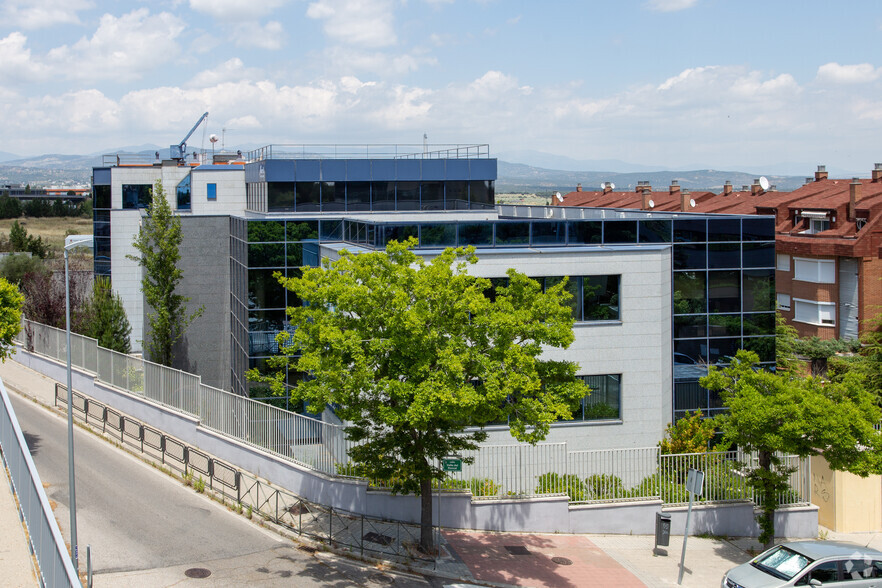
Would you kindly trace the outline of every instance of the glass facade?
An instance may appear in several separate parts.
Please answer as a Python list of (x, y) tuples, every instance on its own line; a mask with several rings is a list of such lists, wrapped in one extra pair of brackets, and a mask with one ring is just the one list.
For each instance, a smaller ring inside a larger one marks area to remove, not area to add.
[[(754, 350), (768, 366), (774, 363), (775, 298), (774, 293), (774, 220), (769, 218), (688, 218), (637, 220), (509, 220), (457, 222), (369, 222), (337, 218), (249, 220), (242, 245), (246, 270), (244, 304), (248, 337), (242, 348), (250, 367), (264, 367), (268, 358), (279, 353), (274, 336), (288, 326), (284, 308), (302, 303), (278, 283), (278, 276), (294, 276), (301, 267), (319, 264), (318, 242), (344, 241), (370, 248), (384, 248), (389, 241), (417, 237), (419, 249), (474, 245), (487, 248), (621, 246), (649, 244), (672, 244), (674, 419), (699, 408), (708, 416), (725, 409), (718, 397), (697, 385), (709, 365), (724, 363), (740, 348)], [(567, 277), (574, 319), (584, 322), (620, 320), (620, 274)], [(592, 376), (606, 379), (592, 388), (615, 391), (589, 397), (580, 409), (583, 419), (610, 418), (590, 416), (620, 411), (620, 387), (612, 388), (612, 377), (619, 387), (620, 376)], [(548, 287), (564, 279), (563, 275), (533, 277)], [(603, 398), (602, 405), (591, 409), (592, 398)], [(505, 278), (493, 279), (495, 285), (504, 285)]]
[(490, 180), (482, 181), (449, 180), (445, 181), (317, 181), (310, 182), (270, 181), (265, 183), (267, 212), (299, 212), (380, 211), (493, 209), (495, 205), (494, 182)]
[(766, 366), (773, 366), (775, 359), (775, 267), (774, 220), (770, 218), (755, 218), (726, 217), (722, 218), (677, 219), (673, 220), (673, 271), (674, 418), (683, 417), (687, 411), (699, 409), (706, 415), (711, 416), (725, 409), (718, 396), (700, 387), (696, 380), (707, 373), (707, 365), (724, 364), (741, 348), (755, 351)]

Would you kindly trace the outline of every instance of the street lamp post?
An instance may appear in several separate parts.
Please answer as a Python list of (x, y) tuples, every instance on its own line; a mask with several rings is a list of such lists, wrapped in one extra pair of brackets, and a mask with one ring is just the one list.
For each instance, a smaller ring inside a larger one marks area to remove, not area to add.
[(78, 571), (78, 553), (76, 515), (76, 503), (74, 457), (73, 424), (72, 389), (71, 335), (70, 312), (69, 250), (78, 247), (85, 247), (92, 248), (94, 239), (89, 235), (67, 236), (64, 248), (65, 276), (66, 333), (67, 385), (68, 427), (69, 487), (70, 535), (72, 559), (74, 568)]

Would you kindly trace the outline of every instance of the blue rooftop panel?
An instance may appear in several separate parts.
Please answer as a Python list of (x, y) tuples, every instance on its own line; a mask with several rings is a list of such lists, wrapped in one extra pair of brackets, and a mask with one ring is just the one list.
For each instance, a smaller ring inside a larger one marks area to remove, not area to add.
[(346, 181), (346, 162), (341, 160), (321, 160), (321, 177), (322, 181), (329, 182)]
[(374, 181), (394, 181), (396, 171), (395, 160), (371, 160), (371, 166), (372, 170), (371, 174)]
[(451, 159), (446, 161), (446, 180), (469, 180), (470, 171), (469, 160), (463, 159), (458, 160), (456, 159)]
[(497, 159), (469, 159), (470, 167), (470, 180), (497, 180)]
[(419, 181), (421, 177), (421, 169), (420, 160), (416, 159), (401, 159), (396, 161), (397, 169), (396, 168), (397, 179), (400, 181)]
[(296, 166), (295, 179), (299, 182), (315, 182), (320, 181), (321, 177), (320, 160), (300, 160), (296, 160)]
[(445, 168), (445, 160), (422, 160), (422, 180), (427, 181), (437, 181), (444, 180), (446, 175)]
[(346, 161), (347, 165), (347, 181), (371, 181), (371, 173), (370, 160), (364, 159), (350, 159)]
[(277, 182), (290, 182), (295, 180), (295, 161), (291, 160), (266, 160), (259, 165), (265, 165), (265, 180), (258, 181)]

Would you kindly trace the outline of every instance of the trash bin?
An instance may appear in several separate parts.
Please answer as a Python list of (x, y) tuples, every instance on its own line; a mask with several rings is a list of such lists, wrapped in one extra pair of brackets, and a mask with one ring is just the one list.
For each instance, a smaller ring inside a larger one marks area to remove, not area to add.
[(669, 514), (658, 512), (656, 514), (655, 537), (655, 542), (656, 546), (668, 546), (670, 541), (671, 517)]

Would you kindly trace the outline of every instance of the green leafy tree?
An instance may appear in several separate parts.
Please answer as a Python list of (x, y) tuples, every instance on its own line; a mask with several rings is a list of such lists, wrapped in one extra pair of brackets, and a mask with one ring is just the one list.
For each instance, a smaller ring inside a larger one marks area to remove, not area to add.
[[(570, 405), (587, 394), (587, 387), (575, 378), (576, 364), (541, 358), (544, 346), (567, 348), (573, 340), (573, 321), (564, 280), (544, 292), (537, 282), (511, 269), (507, 286), (497, 287), (494, 301), (485, 295), (492, 282), (467, 274), (467, 266), (477, 261), (473, 248), (448, 249), (428, 262), (410, 250), (416, 240), (403, 243), (390, 242), (385, 251), (354, 254), (343, 250), (339, 259), (321, 268), (303, 268), (302, 277), (279, 278), (282, 283), (304, 301), (303, 306), (287, 309), (294, 331), (279, 335), (283, 356), (274, 363), (277, 368), (289, 361), (294, 369), (311, 374), (290, 392), (296, 401), (306, 400), (312, 412), (320, 412), (330, 404), (346, 425), (347, 436), (355, 443), (349, 454), (360, 474), (386, 481), (393, 492), (418, 493), (421, 497), (421, 549), (432, 549), (432, 485), (446, 476), (435, 463), (445, 456), (477, 447), (487, 436), (482, 424), (508, 421), (513, 437), (533, 444), (546, 436), (553, 421), (572, 418)], [(281, 373), (271, 382), (276, 393), (287, 393)]]
[(881, 417), (872, 395), (865, 390), (859, 373), (848, 374), (837, 384), (814, 377), (798, 378), (785, 373), (773, 373), (756, 368), (760, 358), (753, 352), (740, 350), (731, 364), (721, 369), (711, 365), (708, 375), (700, 380), (701, 385), (720, 394), (729, 412), (714, 418), (726, 441), (737, 445), (747, 452), (757, 452), (757, 466), (747, 465), (749, 482), (763, 502), (759, 520), (761, 531), (760, 540), (769, 547), (774, 538), (774, 514), (779, 494), (788, 489), (788, 477), (791, 471), (783, 465), (777, 453), (802, 456), (823, 455), (832, 469), (848, 471), (861, 476), (882, 472), (882, 438), (873, 428)]
[(871, 328), (864, 333), (862, 337), (863, 346), (861, 350), (862, 361), (857, 364), (857, 370), (865, 375), (867, 388), (876, 396), (878, 404), (882, 405), (882, 313), (869, 321)]
[(0, 194), (0, 218), (17, 218), (21, 216), (22, 212), (21, 204), (18, 199), (10, 197), (8, 190), (5, 190), (1, 196)]
[(16, 220), (13, 224), (10, 230), (9, 239), (10, 245), (13, 251), (22, 252), (29, 252), (41, 259), (45, 259), (49, 256), (50, 250), (48, 243), (44, 242), (41, 237), (36, 237), (28, 234), (26, 229)]
[(776, 312), (776, 370), (780, 373), (794, 375), (801, 371), (802, 363), (797, 356), (795, 348), (798, 338), (798, 334), (795, 328), (788, 324), (780, 312)]
[(98, 277), (93, 283), (92, 293), (85, 305), (79, 319), (82, 334), (97, 340), (100, 346), (127, 354), (131, 350), (129, 337), (131, 333), (131, 327), (124, 309), (121, 297), (112, 290), (110, 280), (105, 277)]
[(190, 313), (187, 308), (189, 298), (177, 293), (177, 288), (183, 277), (183, 272), (178, 266), (182, 236), (180, 219), (174, 215), (168, 202), (161, 182), (156, 182), (152, 200), (133, 244), (141, 256), (128, 256), (143, 267), (142, 290), (149, 308), (147, 318), (149, 332), (144, 343), (151, 360), (170, 367), (174, 358), (174, 345), (179, 341), (190, 324), (205, 310), (201, 307)]
[(21, 309), (23, 302), (23, 297), (16, 286), (0, 277), (0, 361), (4, 361), (14, 352), (14, 340), (21, 327)]
[(9, 255), (0, 260), (0, 276), (12, 283), (20, 286), (25, 276), (30, 273), (41, 272), (47, 272), (43, 261), (36, 257), (23, 253), (19, 253)]
[[(667, 425), (664, 439), (658, 444), (662, 454), (679, 454), (702, 453), (707, 452), (711, 442), (715, 438), (716, 431), (713, 419), (705, 418), (700, 410), (696, 410), (679, 419), (675, 423)], [(714, 451), (723, 451), (722, 447), (714, 448)]]
[(795, 342), (794, 349), (800, 356), (807, 357), (811, 362), (811, 371), (812, 375), (827, 376), (828, 360), (838, 353), (856, 351), (860, 348), (860, 344), (856, 341), (852, 341), (836, 339), (829, 339), (823, 340), (816, 336), (808, 338), (799, 339)]

